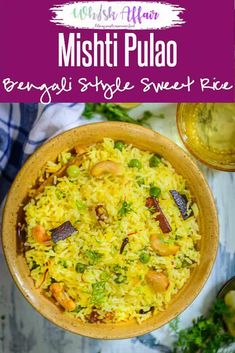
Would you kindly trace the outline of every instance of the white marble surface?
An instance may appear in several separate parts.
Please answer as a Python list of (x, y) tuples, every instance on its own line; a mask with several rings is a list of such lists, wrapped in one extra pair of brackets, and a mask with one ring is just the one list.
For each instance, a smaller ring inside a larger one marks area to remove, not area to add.
[[(170, 353), (170, 344), (173, 338), (167, 326), (142, 337), (125, 340), (115, 341), (92, 340), (65, 331), (55, 326), (40, 316), (23, 297), (14, 284), (6, 265), (5, 260), (0, 249), (0, 353), (100, 353), (142, 353), (161, 352)], [(197, 316), (205, 312), (214, 298), (221, 285), (231, 277), (235, 275), (235, 173), (229, 173), (214, 171), (198, 163), (205, 175), (213, 192), (218, 210), (220, 227), (220, 244), (216, 262), (209, 279), (200, 294), (194, 302), (180, 317), (181, 326), (189, 325), (193, 317)], [(132, 111), (135, 115), (146, 109), (165, 113), (165, 119), (152, 119), (151, 124), (152, 128), (167, 136), (182, 146), (177, 131), (175, 120), (176, 104), (144, 104)]]

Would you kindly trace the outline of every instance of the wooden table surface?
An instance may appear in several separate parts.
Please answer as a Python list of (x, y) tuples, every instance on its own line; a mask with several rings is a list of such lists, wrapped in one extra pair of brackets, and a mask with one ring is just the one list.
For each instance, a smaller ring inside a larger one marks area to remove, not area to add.
[[(106, 353), (171, 353), (170, 345), (174, 338), (167, 325), (160, 329), (144, 336), (126, 340), (114, 341), (95, 340), (79, 336), (65, 331), (55, 326), (40, 316), (23, 297), (14, 284), (6, 265), (1, 249), (0, 250), (0, 353)], [(217, 205), (220, 227), (220, 245), (215, 265), (207, 283), (195, 301), (180, 317), (180, 327), (184, 327), (190, 324), (192, 318), (206, 312), (222, 284), (231, 277), (235, 275), (235, 173), (227, 173), (212, 170), (198, 163), (199, 167), (203, 170), (211, 188)], [(175, 120), (176, 104), (143, 104), (133, 110), (133, 114), (138, 114), (147, 109), (157, 113), (165, 113), (165, 119), (155, 118), (150, 121), (152, 128), (167, 136), (178, 144), (182, 146), (177, 130)]]

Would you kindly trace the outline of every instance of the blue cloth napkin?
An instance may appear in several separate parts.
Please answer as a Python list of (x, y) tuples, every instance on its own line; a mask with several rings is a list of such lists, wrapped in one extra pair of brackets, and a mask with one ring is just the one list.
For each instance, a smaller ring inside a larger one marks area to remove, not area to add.
[[(2, 202), (6, 194), (18, 171), (28, 156), (32, 154), (36, 148), (53, 136), (65, 130), (82, 125), (87, 124), (87, 120), (82, 117), (82, 113), (84, 109), (84, 103), (53, 103), (45, 106), (45, 105), (34, 103), (30, 104), (16, 103), (5, 103), (0, 105), (0, 203)], [(100, 121), (100, 118), (96, 118), (91, 122)]]

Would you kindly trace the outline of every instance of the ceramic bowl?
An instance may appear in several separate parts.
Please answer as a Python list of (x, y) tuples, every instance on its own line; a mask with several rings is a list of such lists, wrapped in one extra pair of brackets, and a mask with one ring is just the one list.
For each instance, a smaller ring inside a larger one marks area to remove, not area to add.
[[(199, 169), (189, 156), (172, 141), (149, 129), (133, 124), (109, 122), (92, 124), (73, 129), (57, 136), (46, 143), (29, 158), (18, 174), (9, 192), (5, 207), (3, 219), (3, 246), (6, 259), (11, 273), (18, 287), (24, 296), (41, 315), (62, 328), (84, 336), (102, 339), (116, 339), (127, 338), (142, 335), (158, 328), (173, 319), (192, 303), (203, 287), (211, 271), (217, 253), (218, 231), (217, 212), (211, 192), (208, 185)], [(115, 140), (122, 140), (139, 148), (160, 154), (173, 165), (177, 172), (185, 178), (199, 208), (199, 221), (202, 238), (199, 245), (201, 256), (201, 262), (192, 272), (190, 278), (182, 289), (174, 297), (166, 310), (140, 324), (135, 321), (115, 324), (98, 324), (84, 323), (63, 313), (56, 305), (42, 294), (40, 290), (35, 288), (28, 269), (24, 256), (18, 252), (17, 225), (20, 208), (26, 197), (29, 187), (34, 184), (40, 170), (48, 160), (55, 160), (59, 153), (67, 149), (71, 149), (78, 144), (89, 145), (100, 141), (105, 137), (109, 137)]]
[(224, 298), (229, 291), (235, 290), (235, 276), (233, 277), (226, 282), (221, 288), (218, 294), (219, 299), (220, 298)]

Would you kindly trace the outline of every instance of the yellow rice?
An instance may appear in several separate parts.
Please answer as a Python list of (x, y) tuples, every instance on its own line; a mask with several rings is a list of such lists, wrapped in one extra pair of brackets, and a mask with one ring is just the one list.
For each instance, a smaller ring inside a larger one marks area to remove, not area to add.
[[(76, 304), (76, 309), (68, 314), (86, 322), (95, 307), (101, 320), (105, 321), (108, 313), (112, 313), (112, 320), (116, 322), (135, 318), (139, 323), (152, 315), (150, 308), (155, 307), (154, 316), (166, 308), (172, 298), (183, 286), (190, 277), (190, 269), (198, 263), (200, 256), (196, 246), (200, 238), (197, 218), (198, 210), (183, 177), (176, 173), (168, 161), (164, 160), (155, 168), (149, 167), (149, 159), (153, 154), (128, 145), (121, 151), (115, 148), (113, 140), (105, 138), (103, 142), (89, 147), (81, 167), (79, 176), (76, 180), (65, 176), (54, 180), (55, 185), (47, 186), (43, 192), (28, 202), (24, 209), (26, 222), (27, 240), (30, 250), (26, 251), (26, 259), (36, 287), (41, 287), (47, 295), (51, 295), (49, 288), (52, 282), (63, 283), (66, 293)], [(32, 235), (32, 228), (39, 224), (49, 231), (69, 220), (78, 231), (64, 240), (46, 245), (36, 242)], [(162, 234), (159, 224), (145, 206), (146, 199), (149, 195), (149, 187), (152, 183), (161, 189), (160, 205), (173, 231), (167, 234)], [(96, 163), (105, 160), (110, 160), (120, 163), (126, 172), (121, 176), (106, 175), (100, 179), (91, 176), (90, 170)], [(178, 245), (180, 249), (176, 255), (164, 256), (156, 255), (151, 248), (149, 238), (151, 234), (161, 234), (164, 241)], [(165, 292), (155, 293), (145, 280), (145, 276), (149, 269), (167, 273), (169, 285)], [(169, 191), (173, 189), (184, 194), (192, 204), (194, 214), (184, 221)], [(109, 218), (109, 224), (99, 225), (92, 209), (99, 204), (105, 205)], [(54, 173), (71, 158), (71, 153), (60, 154), (57, 163), (47, 162), (46, 173)], [(131, 204), (131, 211), (122, 217), (118, 214), (124, 200)], [(94, 283), (102, 283), (101, 298), (94, 298)], [(151, 254), (148, 264), (141, 263), (139, 257), (143, 250)], [(127, 167), (133, 157), (141, 162), (141, 169)], [(102, 256), (93, 263), (88, 255), (90, 251), (98, 252)], [(121, 255), (120, 248), (123, 238), (128, 236), (130, 241)], [(76, 271), (77, 263), (86, 264), (86, 269), (83, 274)], [(121, 283), (116, 283), (117, 271), (126, 279)], [(144, 178), (144, 184), (139, 186), (137, 182), (139, 178)], [(141, 310), (149, 313), (140, 314)]]

